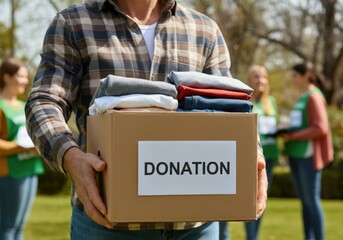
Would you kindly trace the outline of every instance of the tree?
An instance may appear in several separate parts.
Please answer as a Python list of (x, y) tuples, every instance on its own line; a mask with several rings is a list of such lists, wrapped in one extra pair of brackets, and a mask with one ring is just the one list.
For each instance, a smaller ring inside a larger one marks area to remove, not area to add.
[(79, 3), (83, 2), (81, 1), (83, 0), (66, 0), (62, 1), (58, 0), (59, 1), (55, 0), (47, 0), (49, 3), (53, 8), (56, 12), (57, 12), (61, 11), (64, 7)]
[[(10, 17), (9, 21), (10, 23), (8, 27), (3, 23), (0, 23), (0, 58), (9, 57), (13, 57), (15, 54), (15, 50), (16, 40), (15, 36), (16, 26), (16, 13), (19, 6), (18, 7), (19, 3), (18, 0), (11, 0), (8, 2), (10, 5)], [(4, 4), (4, 1), (0, 1), (0, 4)]]
[(10, 54), (8, 54), (10, 47), (11, 49), (10, 42), (11, 42), (10, 37), (9, 29), (2, 23), (0, 23), (0, 59), (4, 58), (6, 56)]
[[(313, 0), (299, 1), (297, 4), (292, 1), (263, 1), (267, 10), (264, 14), (264, 19), (251, 18), (252, 9), (248, 9), (240, 1), (235, 0), (236, 4), (244, 12), (246, 21), (249, 22), (249, 33), (254, 36), (266, 40), (268, 44), (273, 44), (281, 47), (282, 51), (286, 51), (291, 53), (299, 59), (313, 62), (325, 76), (327, 80), (324, 84), (324, 93), (328, 102), (343, 106), (343, 94), (342, 90), (343, 84), (343, 73), (342, 69), (343, 63), (343, 25), (341, 20), (343, 17), (343, 2), (336, 0)], [(252, 1), (256, 4), (257, 1)]]
[(242, 69), (246, 69), (251, 63), (258, 62), (273, 68), (288, 68), (292, 64), (301, 60), (313, 62), (326, 78), (323, 91), (328, 102), (343, 107), (343, 4), (343, 0), (306, 0), (302, 1), (288, 0), (283, 1), (275, 0), (260, 1), (256, 0), (236, 0), (232, 1), (226, 0), (189, 0), (197, 10), (209, 15), (217, 21), (228, 43), (234, 63), (240, 64), (233, 69), (239, 74)]
[[(33, 36), (22, 38), (21, 33), (25, 31), (27, 33), (36, 33), (38, 29), (42, 28), (43, 23), (51, 21), (51, 16), (67, 6), (73, 4), (82, 2), (82, 0), (68, 0), (58, 1), (54, 0), (40, 1), (36, 0), (32, 1), (26, 0), (0, 0), (0, 7), (1, 11), (7, 11), (6, 17), (2, 17), (0, 24), (0, 59), (3, 59), (7, 57), (16, 57), (28, 59), (29, 61), (34, 57), (24, 50), (28, 48), (27, 41)], [(43, 13), (36, 11), (32, 12), (31, 8), (36, 9), (44, 9)]]
[(197, 10), (209, 16), (217, 22), (219, 27), (220, 28), (227, 43), (229, 49), (232, 62), (231, 71), (234, 76), (235, 76), (245, 71), (247, 66), (251, 65), (255, 61), (254, 57), (256, 49), (258, 45), (258, 38), (251, 36), (247, 39), (246, 37), (248, 33), (248, 27), (247, 22), (243, 21), (244, 16), (242, 11), (237, 6), (234, 2), (225, 0), (189, 0), (192, 6)]

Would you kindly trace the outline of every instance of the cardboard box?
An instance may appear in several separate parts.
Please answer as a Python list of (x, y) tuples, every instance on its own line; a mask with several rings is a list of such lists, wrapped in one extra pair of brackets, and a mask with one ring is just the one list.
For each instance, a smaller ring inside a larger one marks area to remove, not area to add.
[(257, 115), (253, 113), (219, 113), (143, 112), (127, 112), (113, 111), (105, 114), (88, 117), (87, 129), (88, 133), (87, 142), (87, 151), (96, 154), (100, 153), (102, 158), (107, 164), (107, 168), (102, 175), (102, 195), (108, 209), (107, 218), (113, 223), (148, 222), (212, 221), (221, 220), (256, 220), (257, 179)]

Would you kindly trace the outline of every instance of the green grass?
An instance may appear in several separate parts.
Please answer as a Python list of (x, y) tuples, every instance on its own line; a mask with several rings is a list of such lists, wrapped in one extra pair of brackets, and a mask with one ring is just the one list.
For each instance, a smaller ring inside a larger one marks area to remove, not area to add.
[(70, 196), (61, 196), (37, 196), (32, 211), (30, 215), (24, 231), (25, 240), (65, 240), (70, 239), (69, 234), (71, 211), (70, 200)]
[[(263, 217), (260, 230), (259, 239), (264, 240), (288, 240), (288, 239), (292, 240), (303, 239), (301, 209), (300, 202), (296, 199), (278, 199), (272, 198), (268, 200), (267, 209)], [(322, 200), (325, 214), (326, 240), (334, 240), (343, 239), (343, 230), (342, 226), (343, 216), (343, 201)], [(244, 228), (244, 224), (240, 222), (229, 223), (232, 240), (240, 240), (245, 238)]]
[[(25, 229), (25, 240), (69, 240), (69, 229), (71, 210), (68, 196), (38, 196), (36, 200)], [(300, 204), (297, 199), (269, 199), (266, 211), (262, 223), (260, 233), (260, 240), (286, 240), (290, 239), (292, 240), (303, 239), (302, 234), (302, 226), (301, 219)], [(343, 201), (324, 200), (323, 204), (326, 220), (326, 240), (332, 240), (343, 239), (343, 230), (342, 226), (343, 218)], [(243, 240), (245, 235), (244, 230), (244, 224), (241, 222), (231, 222), (229, 225), (232, 240)]]

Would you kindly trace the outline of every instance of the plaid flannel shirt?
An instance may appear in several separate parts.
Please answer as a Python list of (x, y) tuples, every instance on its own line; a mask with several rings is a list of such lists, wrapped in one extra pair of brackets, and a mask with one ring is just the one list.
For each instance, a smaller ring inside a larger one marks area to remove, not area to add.
[[(86, 152), (86, 120), (89, 104), (100, 80), (110, 74), (127, 77), (141, 78), (153, 81), (164, 81), (168, 73), (172, 71), (196, 71), (214, 75), (230, 76), (230, 56), (223, 37), (216, 23), (206, 16), (193, 10), (188, 9), (178, 4), (173, 0), (163, 0), (164, 7), (157, 25), (155, 35), (155, 48), (152, 61), (149, 56), (148, 51), (139, 27), (131, 18), (119, 9), (114, 0), (88, 0), (84, 4), (70, 7), (57, 14), (46, 32), (41, 56), (41, 60), (26, 107), (27, 127), (30, 135), (42, 156), (49, 164), (53, 168), (63, 172), (62, 161), (65, 152), (72, 147), (79, 147)], [(198, 222), (188, 222), (186, 223), (151, 223), (121, 224), (114, 227), (120, 229), (186, 229), (196, 227), (202, 224)], [(77, 126), (79, 131), (79, 137), (75, 140), (67, 124), (72, 112), (75, 112)], [(77, 198), (73, 192), (73, 203), (77, 204)]]

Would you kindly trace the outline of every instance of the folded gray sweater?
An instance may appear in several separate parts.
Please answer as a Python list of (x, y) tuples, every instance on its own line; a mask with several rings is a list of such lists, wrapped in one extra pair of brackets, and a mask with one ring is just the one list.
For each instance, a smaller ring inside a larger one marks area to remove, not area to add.
[(167, 77), (165, 81), (166, 82), (176, 85), (176, 89), (181, 85), (197, 88), (207, 88), (224, 89), (228, 90), (244, 92), (250, 95), (253, 93), (253, 89), (241, 81), (232, 77), (211, 75), (199, 72), (195, 72), (189, 71), (191, 72), (171, 72)]
[(105, 78), (100, 80), (99, 84), (91, 102), (91, 105), (96, 97), (97, 98), (104, 96), (117, 96), (133, 94), (161, 94), (169, 96), (176, 98), (177, 96), (177, 91), (175, 85), (169, 83), (156, 81), (152, 81), (143, 79), (123, 77), (119, 76), (109, 75)]

